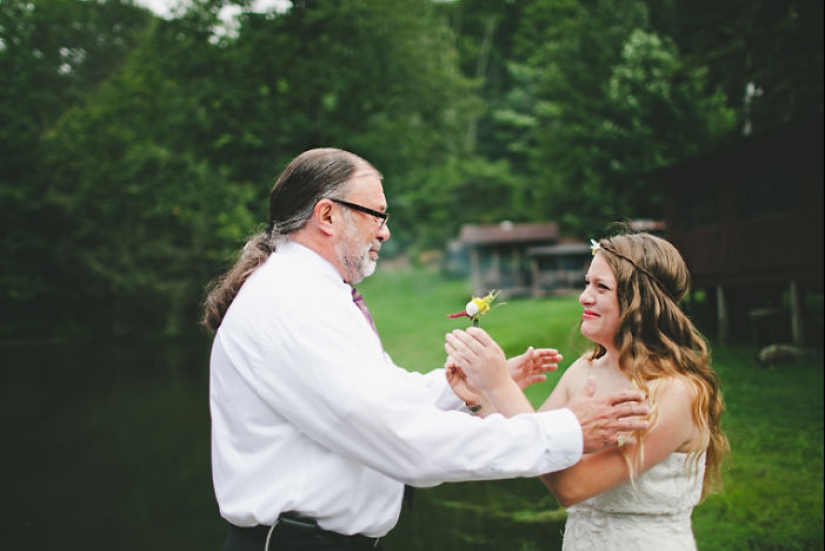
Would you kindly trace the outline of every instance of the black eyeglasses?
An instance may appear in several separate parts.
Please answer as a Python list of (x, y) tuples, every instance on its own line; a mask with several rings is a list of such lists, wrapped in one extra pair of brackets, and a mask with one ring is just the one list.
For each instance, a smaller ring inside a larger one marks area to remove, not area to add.
[(382, 212), (375, 210), (353, 203), (334, 198), (328, 198), (333, 202), (354, 210), (370, 215), (378, 219), (379, 229), (383, 228), (387, 222), (389, 217), (389, 212)]

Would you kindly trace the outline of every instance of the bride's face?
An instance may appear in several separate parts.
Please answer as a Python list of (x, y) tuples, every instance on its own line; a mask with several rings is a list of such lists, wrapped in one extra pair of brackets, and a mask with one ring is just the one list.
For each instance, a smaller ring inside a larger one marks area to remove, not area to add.
[(618, 327), (620, 312), (617, 294), (617, 282), (613, 271), (602, 257), (602, 253), (598, 253), (593, 259), (585, 277), (586, 285), (579, 298), (579, 302), (584, 308), (581, 326), (581, 333), (589, 339), (607, 348), (611, 348)]

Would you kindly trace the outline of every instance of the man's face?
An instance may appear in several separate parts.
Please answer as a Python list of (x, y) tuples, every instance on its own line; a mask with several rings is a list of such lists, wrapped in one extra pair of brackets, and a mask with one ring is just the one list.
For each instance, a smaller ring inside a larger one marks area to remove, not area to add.
[[(337, 205), (342, 211), (347, 225), (340, 239), (336, 245), (336, 251), (339, 262), (345, 273), (346, 280), (354, 285), (374, 273), (382, 243), (390, 238), (390, 230), (381, 219), (364, 212), (351, 209), (343, 205)], [(373, 170), (363, 170), (356, 173), (349, 185), (347, 194), (342, 198), (348, 202), (380, 212), (386, 212), (387, 205), (381, 181)]]

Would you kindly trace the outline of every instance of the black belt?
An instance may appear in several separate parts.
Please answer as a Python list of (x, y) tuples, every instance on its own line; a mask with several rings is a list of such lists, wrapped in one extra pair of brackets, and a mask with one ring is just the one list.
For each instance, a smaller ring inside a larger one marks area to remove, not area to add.
[(294, 545), (331, 544), (344, 549), (374, 549), (379, 547), (379, 538), (372, 538), (358, 534), (352, 535), (346, 535), (321, 529), (316, 521), (290, 514), (280, 516), (274, 527), (260, 525), (246, 528), (231, 526), (231, 530), (238, 535), (264, 545), (269, 537), (270, 547), (264, 551), (277, 550), (276, 541)]

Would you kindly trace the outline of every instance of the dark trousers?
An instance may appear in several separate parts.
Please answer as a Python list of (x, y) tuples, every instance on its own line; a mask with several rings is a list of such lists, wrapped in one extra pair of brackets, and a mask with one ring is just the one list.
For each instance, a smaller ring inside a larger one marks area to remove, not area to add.
[(384, 547), (376, 540), (358, 536), (345, 536), (322, 530), (311, 521), (300, 521), (296, 524), (289, 520), (285, 522), (281, 520), (272, 531), (267, 549), (266, 543), (269, 527), (261, 526), (250, 528), (239, 528), (231, 526), (221, 551), (349, 551), (357, 549), (368, 549), (380, 551), (384, 551)]

